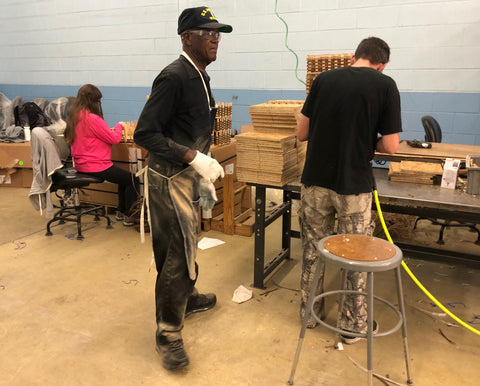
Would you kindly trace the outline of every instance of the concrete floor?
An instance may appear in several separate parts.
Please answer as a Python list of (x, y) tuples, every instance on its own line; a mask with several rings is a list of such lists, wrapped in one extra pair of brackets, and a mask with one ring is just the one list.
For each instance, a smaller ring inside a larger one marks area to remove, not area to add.
[[(192, 364), (185, 370), (173, 373), (164, 370), (154, 347), (154, 293), (155, 269), (151, 266), (151, 245), (148, 236), (145, 245), (140, 243), (139, 233), (118, 223), (108, 231), (103, 220), (98, 223), (88, 220), (84, 227), (85, 240), (74, 239), (75, 225), (67, 224), (54, 227), (52, 237), (45, 237), (45, 220), (28, 202), (28, 189), (0, 187), (0, 385), (285, 385), (289, 377), (300, 328), (298, 312), (301, 244), (293, 239), (293, 259), (282, 266), (266, 284), (267, 290), (253, 289), (254, 298), (243, 304), (232, 303), (233, 292), (239, 285), (250, 286), (253, 279), (253, 237), (229, 236), (213, 231), (203, 235), (225, 241), (223, 245), (197, 253), (200, 270), (198, 285), (200, 291), (216, 292), (219, 304), (211, 311), (192, 315), (186, 319), (183, 337)], [(404, 282), (413, 382), (417, 385), (479, 385), (480, 337), (463, 327), (452, 327), (453, 320), (433, 314), (440, 312), (404, 273)], [(334, 334), (320, 327), (307, 331), (295, 378), (295, 385), (366, 385), (366, 375), (353, 361), (366, 367), (366, 342), (361, 342), (339, 351), (333, 349)], [(480, 328), (480, 271), (466, 266), (405, 258), (407, 263), (425, 286), (463, 320), (478, 323), (473, 327)], [(401, 384), (406, 382), (401, 333), (374, 340), (374, 371)], [(474, 245), (475, 235), (461, 230), (451, 230), (446, 233), (447, 247), (460, 249), (466, 246), (480, 252), (480, 246)], [(395, 303), (393, 272), (376, 274), (376, 294)], [(381, 329), (394, 326), (391, 312), (380, 304), (375, 309)], [(279, 245), (279, 224), (275, 224), (267, 231), (268, 249), (271, 256)], [(339, 277), (332, 269), (327, 271), (327, 288), (334, 288)], [(327, 321), (335, 320), (335, 299), (329, 299)], [(374, 378), (374, 385), (386, 384)], [(428, 234), (428, 228), (417, 233)]]

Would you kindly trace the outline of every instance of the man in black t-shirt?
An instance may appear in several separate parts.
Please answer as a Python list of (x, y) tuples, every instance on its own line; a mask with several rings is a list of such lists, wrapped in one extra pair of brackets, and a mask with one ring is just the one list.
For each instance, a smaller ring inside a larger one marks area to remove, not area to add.
[[(373, 179), (371, 163), (375, 150), (387, 153), (395, 153), (398, 147), (401, 128), (400, 99), (398, 90), (394, 80), (381, 73), (389, 61), (390, 51), (388, 44), (376, 37), (370, 37), (361, 42), (352, 57), (352, 65), (322, 73), (315, 79), (298, 119), (297, 136), (300, 141), (308, 141), (306, 160), (302, 176), (302, 199), (299, 215), (304, 253), (301, 284), (302, 296), (300, 315), (304, 318), (307, 299), (318, 260), (316, 246), (319, 240), (334, 233), (335, 219), (337, 219), (337, 233), (373, 234), (374, 224), (371, 218)], [(347, 296), (341, 319), (341, 329), (364, 334), (367, 328), (367, 317), (365, 296)], [(347, 272), (348, 289), (364, 291), (366, 274), (357, 272)], [(325, 315), (322, 302), (315, 304), (317, 315)], [(342, 336), (343, 342), (351, 344), (360, 339)], [(317, 290), (317, 294), (323, 292), (323, 272)], [(307, 327), (312, 328), (316, 326), (315, 318), (307, 321)], [(378, 330), (378, 324), (374, 321), (374, 329)]]

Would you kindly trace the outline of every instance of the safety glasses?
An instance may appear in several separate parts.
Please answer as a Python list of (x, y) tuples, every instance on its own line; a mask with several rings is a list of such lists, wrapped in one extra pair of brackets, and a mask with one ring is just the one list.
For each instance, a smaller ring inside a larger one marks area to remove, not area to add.
[(190, 32), (202, 37), (207, 40), (216, 40), (220, 41), (221, 37), (221, 33), (219, 31), (215, 30), (191, 30), (187, 31)]

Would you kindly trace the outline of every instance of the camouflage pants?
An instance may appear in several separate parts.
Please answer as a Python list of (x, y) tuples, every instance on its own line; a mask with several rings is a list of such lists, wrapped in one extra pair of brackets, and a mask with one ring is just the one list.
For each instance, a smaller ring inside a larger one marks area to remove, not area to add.
[[(341, 234), (347, 233), (373, 235), (374, 223), (371, 218), (372, 193), (366, 193), (355, 195), (341, 195), (329, 189), (315, 186), (302, 186), (301, 193), (301, 204), (299, 212), (299, 219), (303, 250), (303, 259), (301, 285), (301, 293), (302, 299), (301, 314), (307, 302), (317, 264), (322, 264), (320, 279), (316, 291), (316, 295), (324, 292), (324, 281), (325, 263), (319, 262), (316, 246), (322, 238), (336, 233)], [(361, 333), (365, 333), (367, 329), (367, 322), (366, 297), (359, 295), (346, 296), (340, 323), (340, 329)], [(347, 289), (364, 292), (366, 288), (366, 273), (347, 271)]]

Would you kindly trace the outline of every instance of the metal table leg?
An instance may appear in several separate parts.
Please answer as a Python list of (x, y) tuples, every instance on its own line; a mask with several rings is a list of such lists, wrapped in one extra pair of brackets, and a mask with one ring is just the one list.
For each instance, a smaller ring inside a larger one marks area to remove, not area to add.
[(253, 287), (263, 289), (264, 287), (263, 281), (264, 277), (265, 244), (265, 210), (266, 188), (261, 186), (256, 186), (255, 201), (255, 217), (254, 262), (254, 280)]

